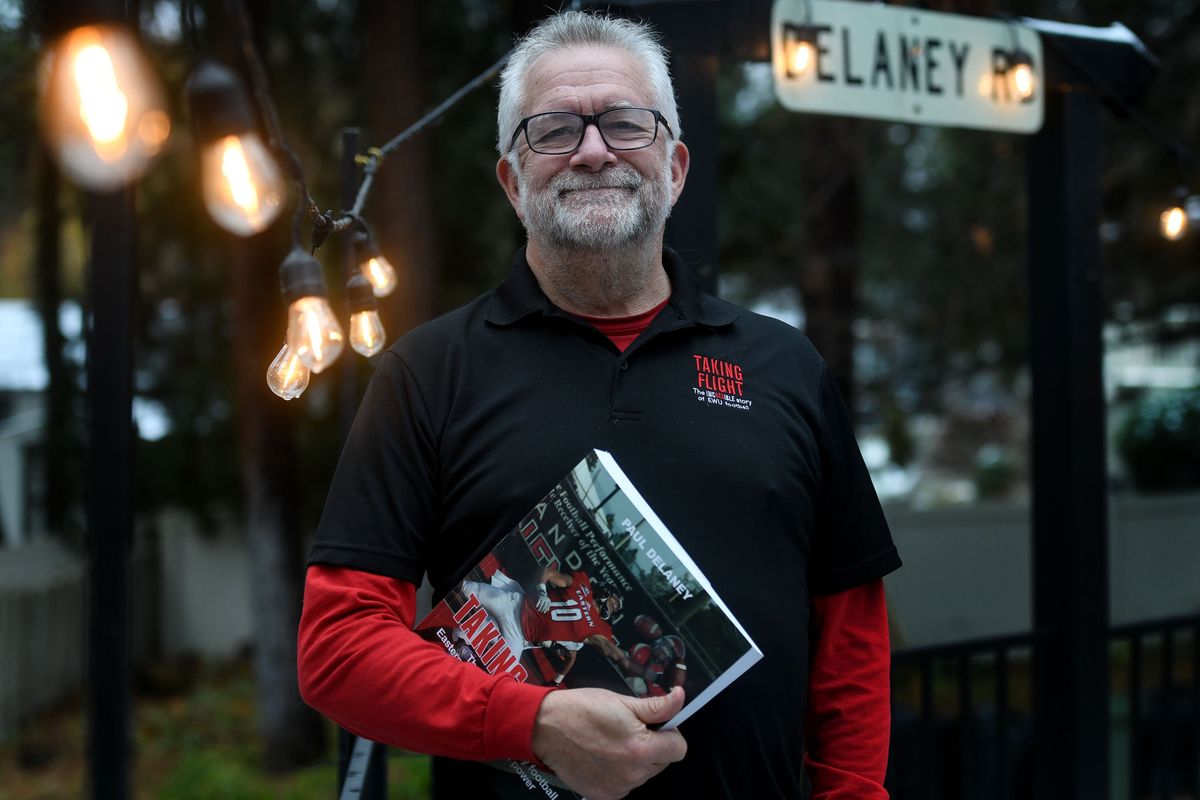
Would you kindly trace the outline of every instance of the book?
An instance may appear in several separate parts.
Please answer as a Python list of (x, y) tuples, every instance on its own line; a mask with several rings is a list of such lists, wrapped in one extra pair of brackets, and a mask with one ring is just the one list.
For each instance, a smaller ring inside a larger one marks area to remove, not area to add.
[[(682, 723), (761, 658), (761, 652), (701, 571), (608, 452), (593, 449), (489, 551), (414, 629), (423, 637), (440, 644), (449, 654), (495, 674), (507, 673), (520, 681), (563, 688), (598, 687), (637, 697), (666, 694), (675, 685), (684, 687), (686, 702), (680, 712), (661, 727), (672, 728)], [(501, 797), (518, 797), (529, 790), (553, 798), (576, 796), (535, 765), (509, 762), (497, 765), (495, 787)]]

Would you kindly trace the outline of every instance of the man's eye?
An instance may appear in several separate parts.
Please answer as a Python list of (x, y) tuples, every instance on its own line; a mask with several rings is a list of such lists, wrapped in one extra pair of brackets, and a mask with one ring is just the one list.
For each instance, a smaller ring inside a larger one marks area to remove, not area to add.
[(546, 131), (539, 132), (536, 137), (538, 142), (552, 141), (569, 139), (577, 135), (577, 131), (570, 127), (564, 126), (560, 126)]

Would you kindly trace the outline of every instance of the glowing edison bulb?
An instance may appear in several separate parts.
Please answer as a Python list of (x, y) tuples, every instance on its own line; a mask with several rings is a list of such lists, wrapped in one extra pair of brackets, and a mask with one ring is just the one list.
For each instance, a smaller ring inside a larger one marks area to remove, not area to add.
[(266, 374), (266, 382), (273, 393), (285, 400), (295, 399), (303, 393), (309, 384), (310, 376), (310, 371), (290, 349), (286, 342), (270, 365)]
[(1013, 67), (1012, 76), (1012, 83), (1015, 94), (1022, 101), (1027, 100), (1033, 96), (1036, 86), (1035, 75), (1031, 64), (1020, 62)]
[(789, 71), (792, 75), (802, 75), (808, 70), (814, 59), (815, 51), (813, 43), (807, 40), (802, 39), (791, 44), (788, 53), (789, 61), (788, 65)]
[(344, 334), (326, 299), (315, 295), (303, 297), (293, 302), (289, 308), (289, 320), (287, 334), (287, 345), (306, 367), (315, 373), (320, 373), (340, 356), (344, 343)]
[(239, 136), (227, 135), (207, 146), (202, 157), (203, 196), (209, 213), (221, 228), (240, 236), (249, 236), (260, 232), (272, 223), (281, 211), (285, 187), (281, 173), (258, 135), (254, 133), (246, 133)]
[(93, 190), (112, 190), (142, 175), (152, 157), (159, 152), (170, 134), (170, 122), (165, 112), (157, 80), (133, 36), (122, 27), (86, 26), (71, 30), (56, 41), (46, 56), (41, 111), (43, 132), (49, 147), (66, 174), (76, 183)]
[(371, 284), (373, 292), (376, 297), (385, 297), (394, 291), (398, 283), (396, 273), (389, 261), (379, 253), (375, 253), (363, 261), (360, 268), (362, 273)]
[(1187, 233), (1189, 222), (1185, 210), (1180, 206), (1174, 206), (1160, 214), (1160, 231), (1165, 238), (1171, 241), (1178, 241)]
[(351, 315), (350, 324), (350, 342), (353, 349), (364, 357), (370, 357), (379, 352), (384, 347), (385, 332), (378, 312), (374, 310), (364, 310)]

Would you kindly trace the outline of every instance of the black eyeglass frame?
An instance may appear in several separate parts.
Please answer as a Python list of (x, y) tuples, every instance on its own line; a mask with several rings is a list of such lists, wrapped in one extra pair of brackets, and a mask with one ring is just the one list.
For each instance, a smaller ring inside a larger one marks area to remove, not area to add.
[[(566, 111), (550, 111), (532, 115), (521, 120), (510, 139), (509, 151), (512, 150), (521, 134), (525, 133), (526, 142), (531, 152), (546, 155), (565, 155), (573, 153), (581, 146), (588, 126), (594, 124), (606, 147), (613, 151), (631, 151), (651, 147), (657, 140), (658, 125), (661, 124), (667, 131), (670, 137), (675, 138), (670, 125), (662, 113), (655, 109), (630, 106), (621, 106), (593, 114), (582, 114)], [(581, 119), (583, 123), (578, 140), (574, 147), (561, 152), (545, 153), (534, 148), (528, 134), (528, 125), (531, 120), (553, 114), (565, 114)], [(646, 111), (652, 113), (655, 119), (654, 135), (648, 143), (632, 147), (617, 147), (608, 142), (599, 121), (604, 115), (621, 111)]]

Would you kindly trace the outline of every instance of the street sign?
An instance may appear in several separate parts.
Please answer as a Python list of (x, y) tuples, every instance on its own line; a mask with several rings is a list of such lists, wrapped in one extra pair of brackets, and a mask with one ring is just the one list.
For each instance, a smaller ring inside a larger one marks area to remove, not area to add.
[(901, 121), (910, 123), (1032, 133), (1041, 127), (1043, 116), (1044, 75), (1041, 40), (1037, 33), (1018, 23), (889, 6), (837, 0), (776, 0), (772, 13), (771, 34), (776, 93), (783, 107), (795, 111)]

